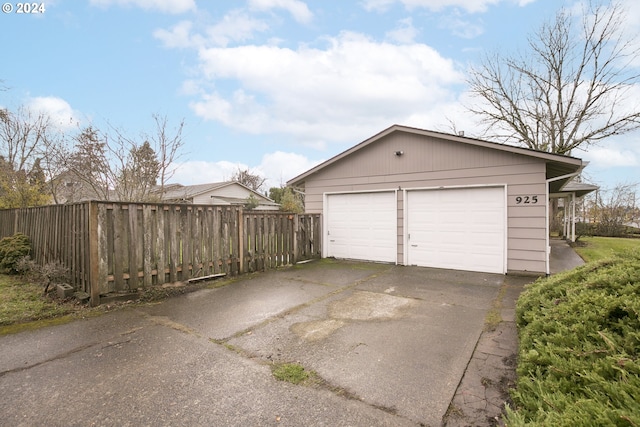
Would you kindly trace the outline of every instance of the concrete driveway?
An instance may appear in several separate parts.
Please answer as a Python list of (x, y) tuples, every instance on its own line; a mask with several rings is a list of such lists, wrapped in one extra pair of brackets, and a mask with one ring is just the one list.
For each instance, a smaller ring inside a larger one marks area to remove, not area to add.
[[(111, 425), (362, 426), (440, 425), (464, 373), (483, 328), (485, 316), (506, 278), (500, 275), (328, 260), (320, 260), (285, 269), (237, 278), (224, 287), (201, 290), (160, 303), (126, 308), (95, 318), (0, 338), (0, 424), (67, 426)], [(272, 364), (291, 361), (317, 373), (321, 380), (312, 386), (295, 385), (276, 380), (271, 373)]]

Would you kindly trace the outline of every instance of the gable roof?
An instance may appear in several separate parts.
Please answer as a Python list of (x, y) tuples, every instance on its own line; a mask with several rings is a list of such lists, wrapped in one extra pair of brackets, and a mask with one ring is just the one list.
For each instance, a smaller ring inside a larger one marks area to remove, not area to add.
[[(457, 143), (465, 144), (513, 153), (540, 159), (546, 162), (546, 179), (557, 178), (576, 173), (584, 166), (582, 160), (578, 158), (509, 145), (456, 135), (410, 127), (396, 124), (331, 158), (288, 181), (287, 185), (294, 186), (303, 183), (306, 178), (327, 167), (341, 160), (355, 152), (395, 132), (402, 132), (438, 138)], [(570, 178), (570, 177), (550, 183), (550, 191), (558, 191)]]
[[(224, 189), (226, 187), (236, 185), (242, 187), (261, 200), (268, 202), (273, 202), (273, 201), (256, 191), (236, 181), (226, 181), (224, 182), (219, 182), (203, 184), (191, 185), (172, 184), (165, 186), (162, 198), (164, 200), (188, 199), (196, 197), (200, 195)], [(220, 195), (224, 198), (224, 193)]]
[(565, 195), (569, 193), (575, 193), (576, 197), (583, 197), (583, 196), (599, 189), (599, 186), (591, 184), (578, 182), (574, 180), (571, 180), (562, 187), (558, 193), (560, 195)]

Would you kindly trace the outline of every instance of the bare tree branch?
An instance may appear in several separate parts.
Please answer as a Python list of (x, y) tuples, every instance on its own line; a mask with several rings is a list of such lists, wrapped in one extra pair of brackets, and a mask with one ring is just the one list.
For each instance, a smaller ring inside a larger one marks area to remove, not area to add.
[(471, 69), (468, 81), (472, 92), (481, 103), (468, 108), (480, 117), (493, 138), (507, 142), (517, 141), (529, 148), (569, 155), (574, 149), (592, 144), (612, 136), (624, 134), (640, 128), (640, 101), (631, 98), (631, 92), (640, 82), (640, 75), (631, 62), (640, 52), (633, 38), (623, 33), (624, 9), (618, 2), (606, 5), (590, 3), (583, 11), (581, 25), (577, 30), (575, 19), (567, 10), (561, 9), (552, 21), (544, 24), (529, 40), (529, 52), (523, 56), (505, 56), (498, 54), (485, 56), (480, 65)]
[(231, 180), (238, 182), (255, 191), (260, 192), (262, 187), (266, 181), (266, 178), (264, 178), (258, 174), (251, 173), (249, 169), (242, 169), (238, 167), (236, 172), (232, 175)]

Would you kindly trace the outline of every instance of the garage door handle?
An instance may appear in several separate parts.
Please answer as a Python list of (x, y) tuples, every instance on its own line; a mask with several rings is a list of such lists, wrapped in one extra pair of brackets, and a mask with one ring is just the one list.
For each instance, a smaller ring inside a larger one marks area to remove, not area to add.
[(411, 247), (418, 247), (418, 245), (416, 244), (412, 244)]
[(331, 239), (330, 242), (335, 242), (335, 240), (333, 239)]

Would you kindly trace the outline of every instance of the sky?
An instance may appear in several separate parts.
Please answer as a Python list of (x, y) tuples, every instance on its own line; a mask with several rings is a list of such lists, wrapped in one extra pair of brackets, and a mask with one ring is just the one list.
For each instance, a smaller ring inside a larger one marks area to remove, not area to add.
[[(183, 148), (172, 181), (188, 185), (228, 180), (239, 167), (266, 178), (264, 190), (279, 185), (394, 124), (446, 132), (464, 129), (466, 136), (481, 134), (477, 119), (466, 108), (470, 100), (466, 79), (469, 67), (479, 62), (483, 54), (494, 52), (515, 53), (527, 50), (527, 38), (561, 6), (574, 7), (575, 0), (237, 0), (50, 0), (37, 3), (39, 13), (17, 13), (18, 2), (4, 3), (0, 19), (0, 39), (3, 45), (0, 67), (0, 79), (6, 90), (0, 92), (0, 107), (12, 109), (22, 106), (50, 114), (59, 127), (70, 132), (91, 125), (101, 129), (115, 128), (132, 137), (154, 131), (153, 115), (166, 116), (171, 131), (184, 119)], [(587, 179), (606, 188), (622, 183), (640, 182), (640, 131), (608, 140), (572, 155), (591, 162), (586, 171)], [(626, 29), (630, 34), (640, 33), (640, 1), (622, 0), (628, 9)]]

